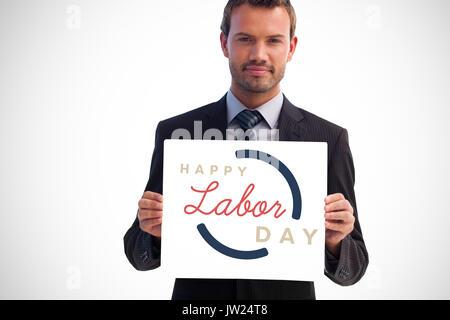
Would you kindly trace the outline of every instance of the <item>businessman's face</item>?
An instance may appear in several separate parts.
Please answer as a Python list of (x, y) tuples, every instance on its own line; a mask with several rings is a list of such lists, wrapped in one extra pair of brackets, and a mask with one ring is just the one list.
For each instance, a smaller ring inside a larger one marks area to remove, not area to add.
[(265, 93), (277, 87), (284, 75), (287, 62), (291, 60), (297, 43), (297, 38), (290, 39), (290, 20), (286, 9), (282, 7), (277, 7), (270, 9), (249, 6), (245, 4), (234, 9), (231, 18), (230, 32), (227, 38), (222, 32), (221, 37), (222, 50), (225, 56), (229, 59), (229, 63), (233, 84), (239, 86), (241, 90), (254, 93)]

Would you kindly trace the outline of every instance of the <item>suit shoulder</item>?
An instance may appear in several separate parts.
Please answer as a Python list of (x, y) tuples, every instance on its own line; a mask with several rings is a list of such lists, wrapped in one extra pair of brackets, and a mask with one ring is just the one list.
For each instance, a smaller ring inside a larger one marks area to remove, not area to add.
[(314, 114), (304, 109), (300, 108), (299, 108), (301, 111), (306, 121), (310, 122), (310, 123), (315, 125), (319, 125), (333, 131), (340, 132), (344, 129), (344, 128), (339, 125), (332, 122)]
[(330, 135), (336, 137), (342, 134), (346, 129), (341, 126), (334, 123), (316, 115), (312, 113), (301, 108), (295, 107), (299, 109), (303, 116), (305, 121), (312, 130), (317, 131), (325, 133), (323, 134)]

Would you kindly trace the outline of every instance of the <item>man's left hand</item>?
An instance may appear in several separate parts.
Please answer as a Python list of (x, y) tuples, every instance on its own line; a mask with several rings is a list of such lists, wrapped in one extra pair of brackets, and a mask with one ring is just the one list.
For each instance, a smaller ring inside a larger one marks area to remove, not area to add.
[(342, 240), (353, 231), (355, 219), (353, 214), (354, 212), (353, 208), (349, 202), (341, 193), (336, 193), (327, 196), (325, 199), (325, 223), (326, 233), (325, 240), (328, 251), (336, 257), (339, 257), (340, 253), (340, 245)]

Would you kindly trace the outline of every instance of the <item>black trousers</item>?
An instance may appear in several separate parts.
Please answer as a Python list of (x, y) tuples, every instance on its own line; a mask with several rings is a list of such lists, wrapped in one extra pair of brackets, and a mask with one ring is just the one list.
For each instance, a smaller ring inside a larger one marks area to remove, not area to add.
[(315, 291), (313, 282), (302, 281), (258, 280), (224, 279), (189, 279), (177, 278), (175, 282), (172, 296), (172, 300), (300, 300), (315, 300)]

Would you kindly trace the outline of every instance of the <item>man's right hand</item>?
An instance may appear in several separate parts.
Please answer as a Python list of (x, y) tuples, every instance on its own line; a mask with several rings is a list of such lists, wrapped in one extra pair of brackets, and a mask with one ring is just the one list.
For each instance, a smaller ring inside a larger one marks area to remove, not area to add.
[(157, 237), (161, 237), (161, 227), (163, 211), (163, 195), (149, 191), (145, 191), (138, 203), (139, 210), (138, 211), (138, 215), (139, 225), (142, 231), (146, 232), (153, 235)]

